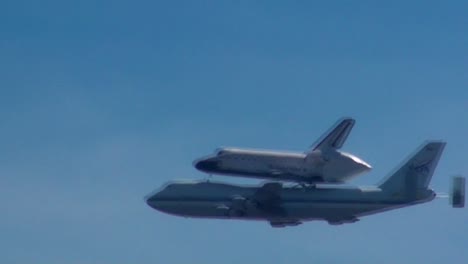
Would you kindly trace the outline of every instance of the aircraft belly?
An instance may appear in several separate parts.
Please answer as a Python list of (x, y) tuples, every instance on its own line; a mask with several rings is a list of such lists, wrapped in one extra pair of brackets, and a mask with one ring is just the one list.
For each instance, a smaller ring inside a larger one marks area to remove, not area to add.
[(220, 174), (230, 175), (242, 177), (247, 177), (265, 179), (276, 179), (292, 181), (304, 181), (307, 179), (299, 173), (293, 173), (278, 169), (274, 169), (263, 166), (254, 167), (250, 166), (251, 167), (245, 166), (245, 167), (224, 165), (219, 168), (216, 172)]
[(246, 209), (241, 215), (232, 214), (230, 210), (233, 208), (232, 203), (228, 202), (198, 201), (166, 201), (158, 203), (158, 209), (166, 213), (185, 217), (206, 218), (229, 219), (260, 220), (279, 219), (283, 218), (303, 220), (326, 219), (334, 219), (347, 218), (382, 209), (382, 205), (378, 204), (339, 203), (301, 202), (285, 202), (281, 204), (281, 213), (276, 213), (251, 207)]
[(307, 220), (308, 219), (317, 219), (340, 218), (346, 218), (351, 216), (355, 216), (365, 212), (376, 210), (382, 208), (382, 205), (376, 204), (343, 203), (328, 203), (312, 202), (310, 203), (291, 203), (283, 204), (288, 216), (291, 217)]
[(306, 182), (310, 179), (314, 179), (313, 182), (342, 182), (347, 181), (361, 174), (363, 172), (355, 172), (348, 170), (336, 170), (335, 168), (331, 169), (322, 170), (322, 168), (314, 167), (303, 168), (298, 166), (280, 165), (282, 166), (267, 166), (267, 164), (254, 164), (244, 163), (246, 164), (223, 162), (221, 166), (214, 171), (214, 173), (244, 177), (248, 177), (266, 179), (277, 179), (291, 181)]
[(243, 177), (247, 177), (265, 179), (274, 179), (301, 182), (342, 182), (347, 181), (362, 173), (355, 173), (351, 170), (341, 169), (336, 170), (336, 168), (328, 169), (323, 169), (322, 167), (312, 166), (303, 167), (293, 162), (282, 164), (266, 164), (259, 162), (231, 162), (233, 161), (225, 162), (223, 161), (220, 166), (214, 173)]

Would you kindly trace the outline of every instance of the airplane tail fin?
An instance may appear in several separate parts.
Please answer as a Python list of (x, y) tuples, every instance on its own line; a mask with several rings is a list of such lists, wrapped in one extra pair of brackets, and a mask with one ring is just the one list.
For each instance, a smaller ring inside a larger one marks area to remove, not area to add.
[(326, 149), (328, 148), (339, 149), (343, 146), (355, 123), (355, 120), (351, 118), (342, 118), (331, 128), (325, 133), (314, 143), (309, 151), (309, 153), (317, 149)]
[(405, 190), (409, 192), (413, 192), (416, 190), (427, 189), (433, 174), (446, 144), (445, 142), (439, 141), (428, 141), (421, 146), (411, 155), (404, 161), (402, 165), (396, 168), (379, 186), (383, 191), (394, 191), (396, 192)]

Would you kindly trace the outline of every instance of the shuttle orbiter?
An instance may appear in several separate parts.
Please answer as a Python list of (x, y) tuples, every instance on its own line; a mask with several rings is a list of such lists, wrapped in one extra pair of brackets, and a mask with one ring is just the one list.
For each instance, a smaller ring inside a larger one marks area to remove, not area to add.
[(194, 161), (194, 165), (198, 170), (212, 174), (217, 174), (285, 181), (291, 181), (310, 184), (321, 183), (325, 182), (332, 183), (341, 183), (347, 181), (356, 176), (371, 170), (371, 166), (361, 159), (353, 155), (339, 150), (343, 145), (355, 123), (355, 120), (351, 118), (342, 118), (333, 127), (318, 140), (318, 143), (305, 152), (289, 152), (262, 150), (235, 148), (219, 148), (214, 155), (202, 158)]

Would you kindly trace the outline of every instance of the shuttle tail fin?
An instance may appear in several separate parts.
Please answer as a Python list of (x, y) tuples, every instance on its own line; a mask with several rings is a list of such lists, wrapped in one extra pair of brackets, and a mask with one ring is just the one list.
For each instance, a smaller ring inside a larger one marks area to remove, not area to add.
[(355, 123), (355, 120), (351, 118), (342, 118), (331, 128), (318, 139), (313, 145), (308, 152), (309, 153), (317, 149), (322, 149), (320, 150), (331, 148), (335, 149), (339, 149), (343, 146)]
[(416, 190), (427, 189), (433, 174), (446, 144), (445, 142), (439, 141), (428, 141), (421, 146), (411, 155), (404, 161), (402, 165), (396, 168), (394, 172), (389, 175), (379, 186), (382, 190), (394, 192), (406, 191), (410, 193), (416, 191)]

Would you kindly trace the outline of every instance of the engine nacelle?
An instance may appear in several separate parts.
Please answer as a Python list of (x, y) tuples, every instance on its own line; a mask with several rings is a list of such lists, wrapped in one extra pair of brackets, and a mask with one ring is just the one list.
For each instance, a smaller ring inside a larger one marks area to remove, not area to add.
[(232, 196), (232, 201), (231, 205), (228, 209), (228, 213), (227, 211), (228, 216), (233, 217), (241, 217), (245, 215), (246, 213), (246, 208), (247, 200), (245, 197), (239, 196), (234, 196), (233, 198)]

